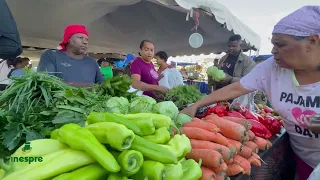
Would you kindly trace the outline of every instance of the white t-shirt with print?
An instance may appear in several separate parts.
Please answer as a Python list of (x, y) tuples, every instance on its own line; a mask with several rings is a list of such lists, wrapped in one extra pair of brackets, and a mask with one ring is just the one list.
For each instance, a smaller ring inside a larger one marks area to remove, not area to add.
[(272, 57), (267, 60), (259, 64), (248, 74), (240, 80), (240, 82), (244, 88), (251, 90), (260, 90), (266, 93), (274, 108), (284, 119), (284, 126), (289, 135), (291, 144), (294, 151), (301, 159), (314, 168), (320, 163), (320, 141), (319, 134), (314, 133), (306, 128), (303, 120), (306, 115), (311, 115), (320, 114), (320, 82), (307, 85), (296, 85), (293, 80), (293, 71), (288, 69), (280, 68)]

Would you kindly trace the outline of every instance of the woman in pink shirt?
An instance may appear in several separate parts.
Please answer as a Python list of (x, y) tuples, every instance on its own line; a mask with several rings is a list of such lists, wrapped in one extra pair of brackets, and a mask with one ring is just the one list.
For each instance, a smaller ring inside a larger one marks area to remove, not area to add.
[(159, 86), (158, 83), (158, 74), (154, 67), (153, 63), (151, 61), (154, 56), (154, 46), (152, 42), (148, 40), (143, 40), (140, 45), (140, 57), (137, 57), (132, 63), (130, 69), (132, 80), (132, 87), (139, 90), (144, 91), (144, 93), (142, 94), (152, 97), (156, 97), (155, 93), (154, 92), (162, 93), (166, 93), (169, 89), (167, 87)]
[(217, 102), (232, 99), (257, 90), (265, 92), (271, 102), (273, 107), (284, 119), (284, 126), (289, 136), (291, 146), (294, 152), (299, 180), (306, 180), (312, 171), (320, 162), (320, 124), (315, 123), (310, 121), (309, 117), (320, 113), (320, 6), (305, 6), (280, 20), (274, 27), (272, 34), (272, 42), (273, 46), (272, 53), (274, 56), (259, 64), (248, 74), (239, 81), (241, 82), (236, 82), (212, 93), (182, 112), (194, 116), (198, 108), (213, 104)]

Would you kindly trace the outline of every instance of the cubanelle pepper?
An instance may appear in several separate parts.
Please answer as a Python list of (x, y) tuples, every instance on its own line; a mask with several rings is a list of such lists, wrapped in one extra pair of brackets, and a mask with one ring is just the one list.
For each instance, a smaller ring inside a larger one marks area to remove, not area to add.
[(19, 180), (30, 179), (34, 180), (47, 179), (52, 178), (58, 175), (72, 171), (81, 167), (92, 164), (96, 162), (94, 158), (87, 153), (86, 152), (73, 149), (67, 149), (48, 154), (42, 157), (42, 161), (34, 162), (28, 165), (24, 168), (13, 172), (9, 174), (2, 180)]
[(169, 150), (176, 156), (178, 160), (184, 157), (185, 157), (186, 154), (190, 152), (192, 148), (191, 145), (189, 138), (184, 134), (181, 135), (177, 134), (165, 145), (160, 145), (163, 147)]
[(166, 127), (162, 127), (162, 128), (157, 129), (153, 135), (145, 136), (143, 138), (158, 144), (163, 144), (167, 143), (170, 139), (170, 133)]
[(138, 151), (142, 153), (144, 157), (145, 157), (151, 160), (160, 162), (166, 164), (175, 164), (178, 162), (177, 158), (173, 152), (171, 150), (164, 147), (161, 146), (163, 145), (157, 144), (155, 143), (145, 139), (137, 135), (136, 135), (134, 140), (132, 144), (130, 149)]
[(116, 172), (120, 171), (120, 167), (116, 160), (113, 156), (97, 139), (88, 129), (80, 127), (79, 125), (75, 124), (66, 124), (59, 129), (57, 140), (61, 142), (61, 143), (65, 143), (74, 149), (81, 150), (86, 152), (91, 156), (103, 167), (110, 172)]
[(127, 119), (131, 120), (135, 120), (146, 119), (151, 118), (154, 124), (156, 129), (163, 127), (169, 128), (171, 125), (171, 118), (167, 116), (159, 114), (149, 113), (138, 113), (136, 114), (127, 114), (125, 115), (119, 114), (116, 115), (121, 116)]
[(149, 179), (156, 180), (163, 180), (165, 177), (165, 165), (159, 162), (147, 160), (146, 162), (145, 160), (140, 170), (136, 174), (132, 176), (132, 179), (139, 180)]
[(71, 172), (62, 174), (52, 179), (53, 180), (85, 180), (102, 179), (106, 179), (108, 176), (109, 172), (100, 165), (96, 163), (89, 165), (80, 168)]
[(141, 136), (145, 135), (137, 124), (133, 121), (131, 121), (122, 117), (111, 113), (107, 113), (91, 112), (87, 118), (88, 125), (101, 122), (112, 122), (121, 124), (125, 126), (136, 134)]
[(107, 179), (108, 180), (133, 180), (135, 179), (131, 179), (118, 173), (112, 173), (112, 175), (111, 173)]
[(183, 172), (182, 165), (179, 161), (177, 164), (171, 164), (165, 165), (165, 170), (164, 172), (165, 176), (164, 180), (182, 180)]
[(105, 144), (109, 144), (109, 145), (117, 150), (122, 151), (130, 148), (135, 136), (134, 132), (125, 127), (124, 125), (116, 123), (110, 122), (100, 122), (102, 123), (97, 123), (89, 125), (85, 128), (89, 130), (98, 140), (100, 143)]
[(121, 174), (125, 175), (126, 176), (130, 176), (138, 172), (142, 165), (144, 161), (143, 155), (138, 151), (132, 150), (124, 150), (126, 151), (119, 152), (111, 151), (111, 152), (116, 159), (119, 164), (121, 168)]
[(181, 179), (184, 180), (197, 180), (201, 178), (202, 174), (201, 165), (197, 163), (197, 162), (192, 159), (189, 159), (182, 162), (181, 161), (183, 171), (183, 175)]

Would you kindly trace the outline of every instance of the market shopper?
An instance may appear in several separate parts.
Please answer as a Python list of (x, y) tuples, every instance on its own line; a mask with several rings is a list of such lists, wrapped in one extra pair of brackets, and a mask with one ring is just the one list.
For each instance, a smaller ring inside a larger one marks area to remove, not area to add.
[(140, 90), (144, 92), (143, 94), (148, 96), (155, 97), (157, 97), (156, 96), (155, 92), (160, 93), (165, 93), (169, 90), (167, 87), (159, 86), (158, 83), (158, 77), (159, 77), (152, 62), (151, 61), (154, 56), (154, 46), (152, 42), (148, 40), (143, 40), (140, 44), (140, 57), (137, 57), (132, 63), (130, 69), (132, 80), (132, 87), (136, 89)]
[(265, 91), (272, 103), (273, 108), (284, 118), (284, 126), (289, 135), (291, 146), (296, 155), (295, 157), (297, 164), (297, 173), (300, 180), (306, 180), (313, 169), (317, 166), (320, 161), (320, 141), (319, 137), (320, 129), (320, 125), (310, 122), (308, 117), (320, 113), (320, 35), (320, 6), (305, 6), (280, 20), (274, 27), (273, 32), (272, 42), (274, 46), (271, 53), (275, 56), (258, 65), (249, 73), (238, 82), (236, 82), (212, 93), (208, 96), (197, 102), (190, 107), (181, 112), (194, 116), (198, 108), (213, 104), (217, 102), (232, 99), (257, 90)]
[(90, 57), (86, 56), (86, 52), (88, 47), (88, 33), (85, 27), (81, 25), (70, 25), (65, 28), (63, 41), (60, 44), (62, 50), (46, 50), (41, 56), (37, 71), (45, 71), (58, 77), (69, 84), (74, 86), (78, 86), (82, 87), (91, 86), (96, 83), (101, 83), (105, 80), (103, 78), (96, 60)]
[(113, 77), (113, 69), (112, 65), (113, 63), (111, 59), (109, 58), (102, 58), (98, 60), (98, 63), (101, 68), (100, 69), (100, 70), (102, 74), (104, 79), (110, 78), (109, 79)]
[(157, 64), (159, 65), (158, 73), (159, 77), (159, 84), (168, 88), (171, 89), (177, 86), (182, 85), (184, 84), (182, 74), (177, 69), (173, 68), (168, 64), (167, 63), (168, 57), (167, 53), (163, 51), (160, 51), (155, 54), (155, 59), (157, 60)]
[(228, 43), (228, 50), (227, 54), (220, 59), (218, 63), (217, 67), (225, 72), (226, 76), (226, 77), (223, 81), (219, 82), (215, 82), (209, 75), (208, 80), (208, 91), (209, 93), (213, 91), (221, 88), (225, 86), (238, 81), (247, 74), (254, 68), (255, 64), (255, 62), (248, 56), (244, 54), (241, 48), (242, 40), (241, 36), (237, 34), (230, 37)]
[[(159, 77), (160, 77), (162, 72), (167, 69), (169, 68), (173, 68), (168, 64), (167, 63), (168, 57), (167, 53), (163, 51), (160, 51), (155, 54), (156, 61), (157, 59), (157, 63), (159, 66), (158, 73)], [(162, 78), (158, 78), (160, 79)]]
[(18, 77), (24, 74), (25, 70), (23, 69), (28, 68), (28, 67), (30, 63), (30, 59), (28, 58), (24, 58), (18, 57), (13, 59), (13, 67), (10, 71), (7, 76), (9, 78), (14, 77)]

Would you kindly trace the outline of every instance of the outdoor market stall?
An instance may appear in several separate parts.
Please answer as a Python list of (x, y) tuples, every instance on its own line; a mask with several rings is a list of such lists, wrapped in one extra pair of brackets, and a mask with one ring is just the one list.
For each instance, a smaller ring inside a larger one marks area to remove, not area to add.
[[(234, 179), (249, 179), (249, 175), (256, 176), (273, 162), (269, 162), (272, 147), (285, 146), (285, 132), (280, 133), (281, 123), (276, 112), (266, 106), (260, 107), (256, 114), (246, 109), (239, 104), (233, 105), (219, 103), (212, 107), (205, 108), (198, 116), (202, 120), (178, 113), (182, 109), (203, 97), (197, 88), (186, 85), (173, 88), (158, 102), (149, 96), (137, 96), (133, 93), (128, 93), (130, 78), (123, 76), (119, 76), (106, 80), (103, 84), (93, 87), (91, 91), (66, 85), (58, 79), (49, 75), (30, 71), (18, 78), (13, 79), (13, 85), (1, 93), (0, 100), (1, 145), (0, 172), (5, 176), (3, 180), (20, 179), (61, 179), (86, 175), (90, 179), (102, 179), (107, 177), (111, 180), (116, 177), (129, 177), (133, 179), (143, 179), (147, 177), (157, 179), (164, 177), (175, 179), (186, 179), (195, 180), (209, 176), (218, 176), (224, 179), (228, 176)], [(14, 160), (23, 157), (28, 160), (32, 157), (43, 157), (43, 161), (31, 163)], [(25, 153), (26, 147), (32, 147), (31, 154)], [(50, 173), (44, 170), (47, 166), (51, 167)], [(74, 162), (72, 166), (64, 162)], [(49, 158), (55, 159), (51, 161), (44, 161)], [(268, 166), (263, 165), (264, 160)], [(280, 161), (284, 157), (280, 155)]]

